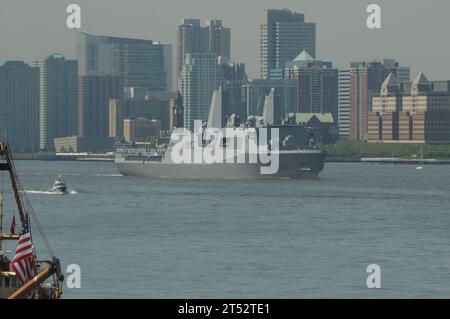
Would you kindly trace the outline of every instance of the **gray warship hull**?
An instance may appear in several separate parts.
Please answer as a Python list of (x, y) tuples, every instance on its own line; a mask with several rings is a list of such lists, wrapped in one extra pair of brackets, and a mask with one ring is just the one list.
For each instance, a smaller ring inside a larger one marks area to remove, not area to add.
[(324, 167), (325, 154), (318, 150), (300, 150), (296, 151), (281, 151), (279, 155), (279, 168), (277, 172), (273, 174), (261, 174), (261, 163), (224, 163), (202, 164), (178, 164), (161, 161), (154, 161), (149, 158), (134, 159), (126, 159), (126, 157), (116, 158), (115, 162), (120, 173), (126, 176), (130, 176), (150, 178), (173, 179), (267, 179), (296, 178), (317, 177)]

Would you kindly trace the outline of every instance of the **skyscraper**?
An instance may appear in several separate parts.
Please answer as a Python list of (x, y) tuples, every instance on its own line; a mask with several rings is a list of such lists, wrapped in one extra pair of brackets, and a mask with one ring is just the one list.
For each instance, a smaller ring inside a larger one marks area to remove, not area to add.
[(199, 19), (182, 19), (181, 23), (178, 27), (177, 38), (178, 47), (177, 60), (177, 64), (178, 76), (182, 70), (186, 55), (189, 53), (214, 53), (225, 61), (231, 60), (231, 29), (223, 26), (222, 21), (216, 19), (206, 20), (206, 26), (201, 26)]
[(125, 96), (123, 100), (113, 99), (109, 101), (109, 137), (118, 138), (123, 138), (123, 122), (126, 118), (131, 119), (144, 118), (154, 120), (159, 120), (161, 125), (162, 135), (167, 134), (173, 127), (170, 125), (174, 123), (173, 115), (179, 110), (182, 115), (181, 108), (177, 111), (179, 94), (178, 92), (154, 92), (143, 96)]
[(282, 69), (287, 61), (291, 61), (301, 52), (305, 49), (314, 59), (316, 55), (316, 27), (315, 23), (305, 23), (304, 15), (300, 13), (296, 13), (286, 9), (278, 10), (268, 9), (263, 12), (260, 19), (260, 68), (261, 78), (266, 79), (268, 78), (271, 70), (276, 69)]
[(297, 112), (304, 113), (331, 113), (336, 127), (337, 127), (338, 109), (338, 79), (339, 75), (338, 70), (332, 67), (332, 62), (327, 62), (313, 59), (305, 50), (292, 61), (287, 63), (284, 70), (285, 75), (284, 78), (297, 80), (298, 86), (298, 105)]
[(39, 150), (39, 69), (28, 65), (21, 61), (7, 61), (2, 66), (0, 63), (0, 134), (1, 140), (6, 140), (11, 144), (11, 148), (18, 152), (33, 152)]
[(107, 135), (111, 138), (119, 138), (123, 136), (123, 108), (120, 101), (117, 99), (110, 99), (109, 101), (109, 105), (108, 109), (109, 109), (108, 115), (109, 127), (109, 135)]
[(123, 130), (124, 140), (127, 142), (148, 142), (156, 140), (154, 139), (160, 137), (161, 125), (161, 120), (157, 119), (149, 119), (142, 117), (138, 117), (133, 119), (128, 118), (123, 120)]
[(178, 127), (184, 127), (183, 114), (184, 113), (181, 94), (178, 92), (176, 98), (170, 99), (169, 104), (169, 131), (173, 131), (171, 130)]
[(398, 140), (399, 136), (399, 121), (400, 119), (399, 112), (402, 108), (402, 96), (400, 83), (394, 75), (391, 72), (381, 85), (381, 88), (379, 94), (374, 94), (372, 101), (372, 111), (368, 113), (368, 140), (377, 141), (381, 140), (392, 141)]
[(263, 113), (266, 96), (270, 93), (273, 88), (274, 92), (274, 118), (275, 124), (280, 124), (282, 117), (284, 117), (286, 113), (296, 113), (298, 102), (298, 85), (296, 80), (290, 79), (284, 79), (278, 80), (274, 79), (270, 80), (270, 79), (265, 80), (261, 79), (254, 79), (249, 81), (243, 86), (244, 92), (244, 98), (246, 103), (247, 113), (248, 116), (261, 116)]
[(39, 146), (41, 150), (54, 150), (54, 138), (76, 135), (78, 128), (78, 66), (77, 61), (71, 60), (66, 60), (61, 54), (53, 54), (44, 60), (35, 62), (35, 66), (39, 67), (40, 71), (40, 112), (39, 135)]
[(79, 95), (78, 118), (78, 136), (83, 137), (105, 138), (109, 137), (109, 103), (111, 99), (123, 99), (123, 84), (121, 78), (107, 75), (101, 76), (94, 76), (81, 76), (79, 79)]
[(167, 91), (170, 87), (172, 72), (171, 67), (172, 63), (171, 58), (171, 46), (162, 44), (148, 40), (135, 39), (96, 35), (79, 31), (77, 33), (76, 54), (79, 65), (79, 76), (91, 75), (98, 76), (109, 75), (123, 77), (124, 87), (135, 87), (144, 88), (149, 91)]
[(436, 91), (432, 84), (421, 72), (411, 84), (407, 91), (402, 92), (400, 83), (392, 73), (384, 80), (379, 93), (373, 97), (373, 108), (369, 115), (369, 130), (368, 137), (369, 141), (396, 143), (421, 143), (448, 144), (450, 141), (450, 94), (440, 88)]
[(350, 69), (343, 69), (339, 71), (339, 96), (338, 117), (339, 137), (343, 139), (349, 139), (350, 135), (350, 82), (351, 76)]
[(199, 19), (182, 19), (177, 31), (177, 75), (179, 76), (183, 67), (186, 55), (186, 54), (191, 53), (198, 53), (205, 52), (204, 46), (203, 33), (201, 25)]
[(173, 49), (172, 45), (168, 45), (162, 44), (161, 45), (163, 48), (163, 54), (164, 68), (166, 75), (166, 91), (173, 91), (174, 86), (173, 81)]
[(394, 59), (383, 59), (382, 62), (385, 65), (389, 67), (395, 76), (396, 78), (400, 83), (405, 82), (410, 82), (411, 80), (411, 68), (408, 66), (400, 66), (398, 62)]
[(351, 63), (350, 99), (350, 138), (353, 140), (367, 140), (368, 134), (368, 113), (372, 111), (372, 97), (380, 92), (381, 86), (383, 82), (391, 72), (396, 77), (399, 69), (398, 63), (391, 64), (390, 60), (383, 60), (383, 62), (379, 61), (363, 62), (357, 62)]
[(233, 114), (237, 114), (241, 121), (246, 121), (247, 116), (245, 100), (244, 100), (242, 92), (242, 86), (247, 82), (247, 76), (244, 63), (236, 63), (231, 61), (220, 65), (222, 74), (222, 79), (221, 83), (222, 89), (222, 112), (223, 110), (222, 118), (225, 125), (226, 118)]
[(188, 53), (185, 60), (179, 80), (179, 90), (183, 99), (184, 117), (184, 126), (189, 129), (193, 130), (194, 120), (198, 120), (207, 121), (213, 92), (220, 85), (220, 72), (216, 54), (208, 53)]

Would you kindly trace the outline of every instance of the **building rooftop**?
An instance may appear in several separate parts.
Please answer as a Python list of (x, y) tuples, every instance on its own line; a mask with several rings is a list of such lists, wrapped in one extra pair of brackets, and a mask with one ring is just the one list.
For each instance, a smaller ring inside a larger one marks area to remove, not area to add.
[(64, 59), (64, 56), (62, 54), (58, 53), (54, 53), (50, 55), (49, 54), (48, 59)]
[(312, 56), (305, 51), (307, 50), (303, 50), (293, 61), (300, 62), (310, 62), (315, 61), (315, 59), (311, 57)]
[(386, 87), (395, 86), (397, 87), (399, 84), (398, 80), (397, 79), (394, 74), (390, 73), (383, 83), (383, 85), (388, 86)]
[(306, 123), (310, 121), (313, 117), (315, 117), (322, 123), (334, 123), (333, 117), (331, 113), (296, 113), (296, 123)]
[(0, 61), (0, 66), (11, 67), (21, 67), (25, 66), (29, 67), (29, 65), (23, 61), (17, 60), (7, 60), (9, 61), (4, 61), (2, 64)]
[(400, 84), (394, 74), (390, 73), (383, 83), (382, 82), (381, 90), (381, 94), (386, 94), (394, 92), (396, 93), (400, 93)]
[(430, 84), (429, 80), (427, 78), (422, 71), (416, 78), (413, 82), (413, 85), (422, 84)]

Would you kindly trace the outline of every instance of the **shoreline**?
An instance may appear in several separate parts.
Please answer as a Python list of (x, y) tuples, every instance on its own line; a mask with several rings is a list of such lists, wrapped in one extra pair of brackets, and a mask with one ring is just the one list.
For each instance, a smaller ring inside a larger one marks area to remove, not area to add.
[(78, 161), (101, 162), (114, 162), (114, 156), (109, 154), (73, 154), (61, 155), (45, 153), (44, 154), (36, 153), (16, 153), (14, 157), (15, 160), (29, 160), (52, 161)]
[[(450, 159), (423, 159), (423, 160), (415, 158), (399, 157), (375, 156), (328, 156), (325, 160), (326, 163), (354, 163), (381, 164), (414, 165), (422, 164), (433, 165), (450, 165)], [(114, 156), (107, 154), (93, 154), (85, 155), (77, 154), (71, 155), (41, 154), (37, 153), (29, 154), (19, 154), (21, 153), (15, 155), (15, 160), (29, 160), (52, 161), (66, 161), (89, 162), (107, 162), (114, 163)]]
[(409, 165), (416, 165), (420, 164), (433, 165), (450, 165), (450, 160), (446, 159), (421, 159), (413, 158), (391, 157), (342, 157), (330, 156), (326, 158), (325, 162), (330, 163), (359, 163), (376, 164), (380, 164)]

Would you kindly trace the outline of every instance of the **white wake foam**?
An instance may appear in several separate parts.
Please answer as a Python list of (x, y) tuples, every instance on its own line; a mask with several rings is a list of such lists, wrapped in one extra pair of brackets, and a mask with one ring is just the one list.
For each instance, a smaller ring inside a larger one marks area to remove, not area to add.
[(95, 174), (92, 176), (101, 177), (121, 177), (124, 175), (120, 174), (104, 174), (98, 173), (100, 174)]
[(31, 194), (50, 195), (74, 195), (79, 194), (79, 192), (75, 190), (70, 190), (66, 193), (64, 194), (60, 192), (56, 191), (52, 191), (48, 190), (45, 191), (41, 190), (24, 190), (26, 194)]

